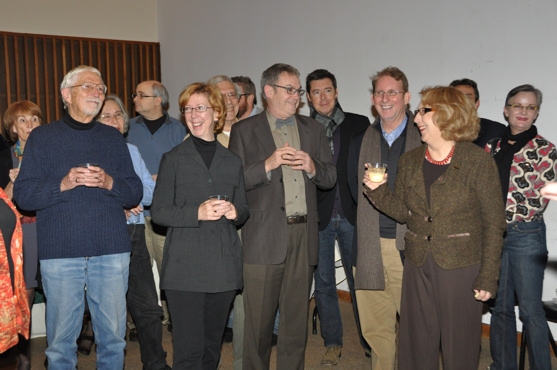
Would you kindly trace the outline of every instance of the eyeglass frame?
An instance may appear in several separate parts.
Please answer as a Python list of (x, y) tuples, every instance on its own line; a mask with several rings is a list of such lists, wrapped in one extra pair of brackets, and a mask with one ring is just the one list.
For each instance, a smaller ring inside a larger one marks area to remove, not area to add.
[(386, 91), (376, 91), (372, 92), (372, 96), (376, 97), (381, 98), (385, 95), (392, 97), (399, 95), (397, 94), (402, 94), (406, 93), (406, 92), (398, 90), (390, 90)]
[(301, 88), (297, 89), (293, 87), (289, 86), (284, 86), (273, 84), (269, 86), (276, 87), (278, 87), (286, 90), (287, 94), (291, 95), (295, 95), (297, 92), (300, 97), (304, 95), (306, 91), (305, 90)]
[(136, 98), (136, 97), (140, 99), (141, 101), (143, 98), (147, 98), (151, 97), (156, 98), (159, 96), (152, 96), (146, 95), (142, 93), (133, 93), (131, 94), (132, 100)]
[[(90, 82), (85, 82), (85, 83), (77, 85), (68, 86), (68, 88), (72, 88), (81, 87), (83, 91), (89, 94), (93, 92), (96, 88), (97, 92), (101, 94), (106, 95), (107, 90), (107, 86), (104, 84), (97, 84)], [(102, 91), (97, 88), (97, 86), (102, 87)]]
[(539, 110), (539, 108), (537, 105), (531, 104), (533, 105), (524, 106), (518, 103), (514, 103), (512, 104), (506, 104), (506, 106), (512, 109), (517, 111), (521, 111), (525, 109), (527, 112), (531, 112), (533, 113)]
[(232, 99), (239, 100), (240, 98), (240, 96), (235, 92), (230, 92), (226, 93), (221, 93), (222, 96), (225, 101), (227, 97), (232, 100)]
[(125, 115), (124, 114), (122, 111), (118, 111), (119, 112), (117, 112), (113, 114), (106, 113), (108, 114), (102, 114), (99, 116), (99, 120), (107, 118), (107, 121), (109, 121), (113, 118), (116, 118), (116, 120), (120, 120), (120, 119), (124, 120)]
[(424, 116), (426, 114), (430, 112), (434, 112), (435, 111), (433, 108), (429, 107), (424, 107), (414, 110), (414, 116), (417, 116), (419, 112), (420, 116)]
[[(200, 105), (196, 107), (191, 107), (185, 106), (179, 109), (183, 116), (184, 115), (193, 113), (194, 109), (197, 113), (203, 113), (207, 111), (209, 109), (213, 109), (213, 107), (211, 106)], [(202, 110), (199, 109), (201, 108)], [(189, 112), (188, 110), (189, 108)]]

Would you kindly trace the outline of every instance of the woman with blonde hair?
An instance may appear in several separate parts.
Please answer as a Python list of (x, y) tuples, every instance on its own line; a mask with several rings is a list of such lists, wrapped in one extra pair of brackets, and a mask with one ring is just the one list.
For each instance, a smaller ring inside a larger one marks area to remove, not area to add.
[(471, 142), (478, 136), (479, 120), (473, 103), (461, 92), (451, 87), (423, 88), (420, 106), (415, 112), (415, 122), (422, 136), (423, 145), (405, 154), (400, 159), (394, 194), (386, 184), (386, 177), (380, 182), (371, 182), (366, 172), (364, 192), (376, 208), (399, 222), (407, 224), (404, 270), (402, 289), (398, 351), (399, 369), (439, 369), (439, 348), (441, 348), (444, 369), (474, 369), (478, 366), (481, 335), (482, 304), (496, 294), (505, 223), (496, 165), (490, 156)]

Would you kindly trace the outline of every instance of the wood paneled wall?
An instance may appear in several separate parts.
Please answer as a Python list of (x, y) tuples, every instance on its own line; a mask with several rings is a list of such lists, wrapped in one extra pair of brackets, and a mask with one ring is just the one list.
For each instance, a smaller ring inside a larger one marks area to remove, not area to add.
[(161, 80), (160, 61), (160, 43), (70, 37), (0, 32), (0, 64), (0, 117), (2, 117), (7, 107), (13, 102), (24, 100), (34, 101), (41, 109), (46, 123), (58, 119), (63, 115), (63, 106), (59, 86), (65, 74), (76, 66), (84, 64), (92, 66), (100, 70), (104, 81), (108, 88), (108, 92), (118, 95), (123, 101), (131, 116), (135, 116), (131, 96), (137, 84), (145, 80)]

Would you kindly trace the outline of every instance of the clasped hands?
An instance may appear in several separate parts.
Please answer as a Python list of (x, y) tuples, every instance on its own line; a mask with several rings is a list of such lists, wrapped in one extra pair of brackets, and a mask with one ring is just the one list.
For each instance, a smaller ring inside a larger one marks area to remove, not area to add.
[(219, 220), (223, 215), (226, 219), (234, 221), (237, 217), (237, 213), (234, 204), (229, 201), (214, 199), (208, 199), (199, 206), (198, 211), (198, 219), (202, 221), (214, 221)]
[(78, 186), (94, 187), (103, 188), (108, 190), (112, 190), (113, 181), (112, 177), (106, 173), (103, 169), (97, 166), (90, 166), (86, 167), (75, 167), (71, 168), (67, 175), (62, 179), (61, 186), (61, 191), (71, 190)]
[(294, 170), (301, 170), (313, 176), (315, 175), (315, 166), (313, 161), (309, 154), (301, 150), (297, 150), (286, 143), (285, 145), (276, 149), (270, 157), (265, 160), (265, 171), (268, 172), (277, 168), (282, 165), (288, 165)]

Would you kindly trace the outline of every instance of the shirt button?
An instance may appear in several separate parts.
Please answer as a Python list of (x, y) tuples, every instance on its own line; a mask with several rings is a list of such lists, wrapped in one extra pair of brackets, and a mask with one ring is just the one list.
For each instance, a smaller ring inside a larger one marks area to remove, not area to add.
[(432, 238), (431, 235), (428, 235), (427, 237), (427, 241), (431, 241)]
[(432, 220), (432, 217), (428, 217), (427, 220), (428, 222), (432, 222), (433, 218)]

